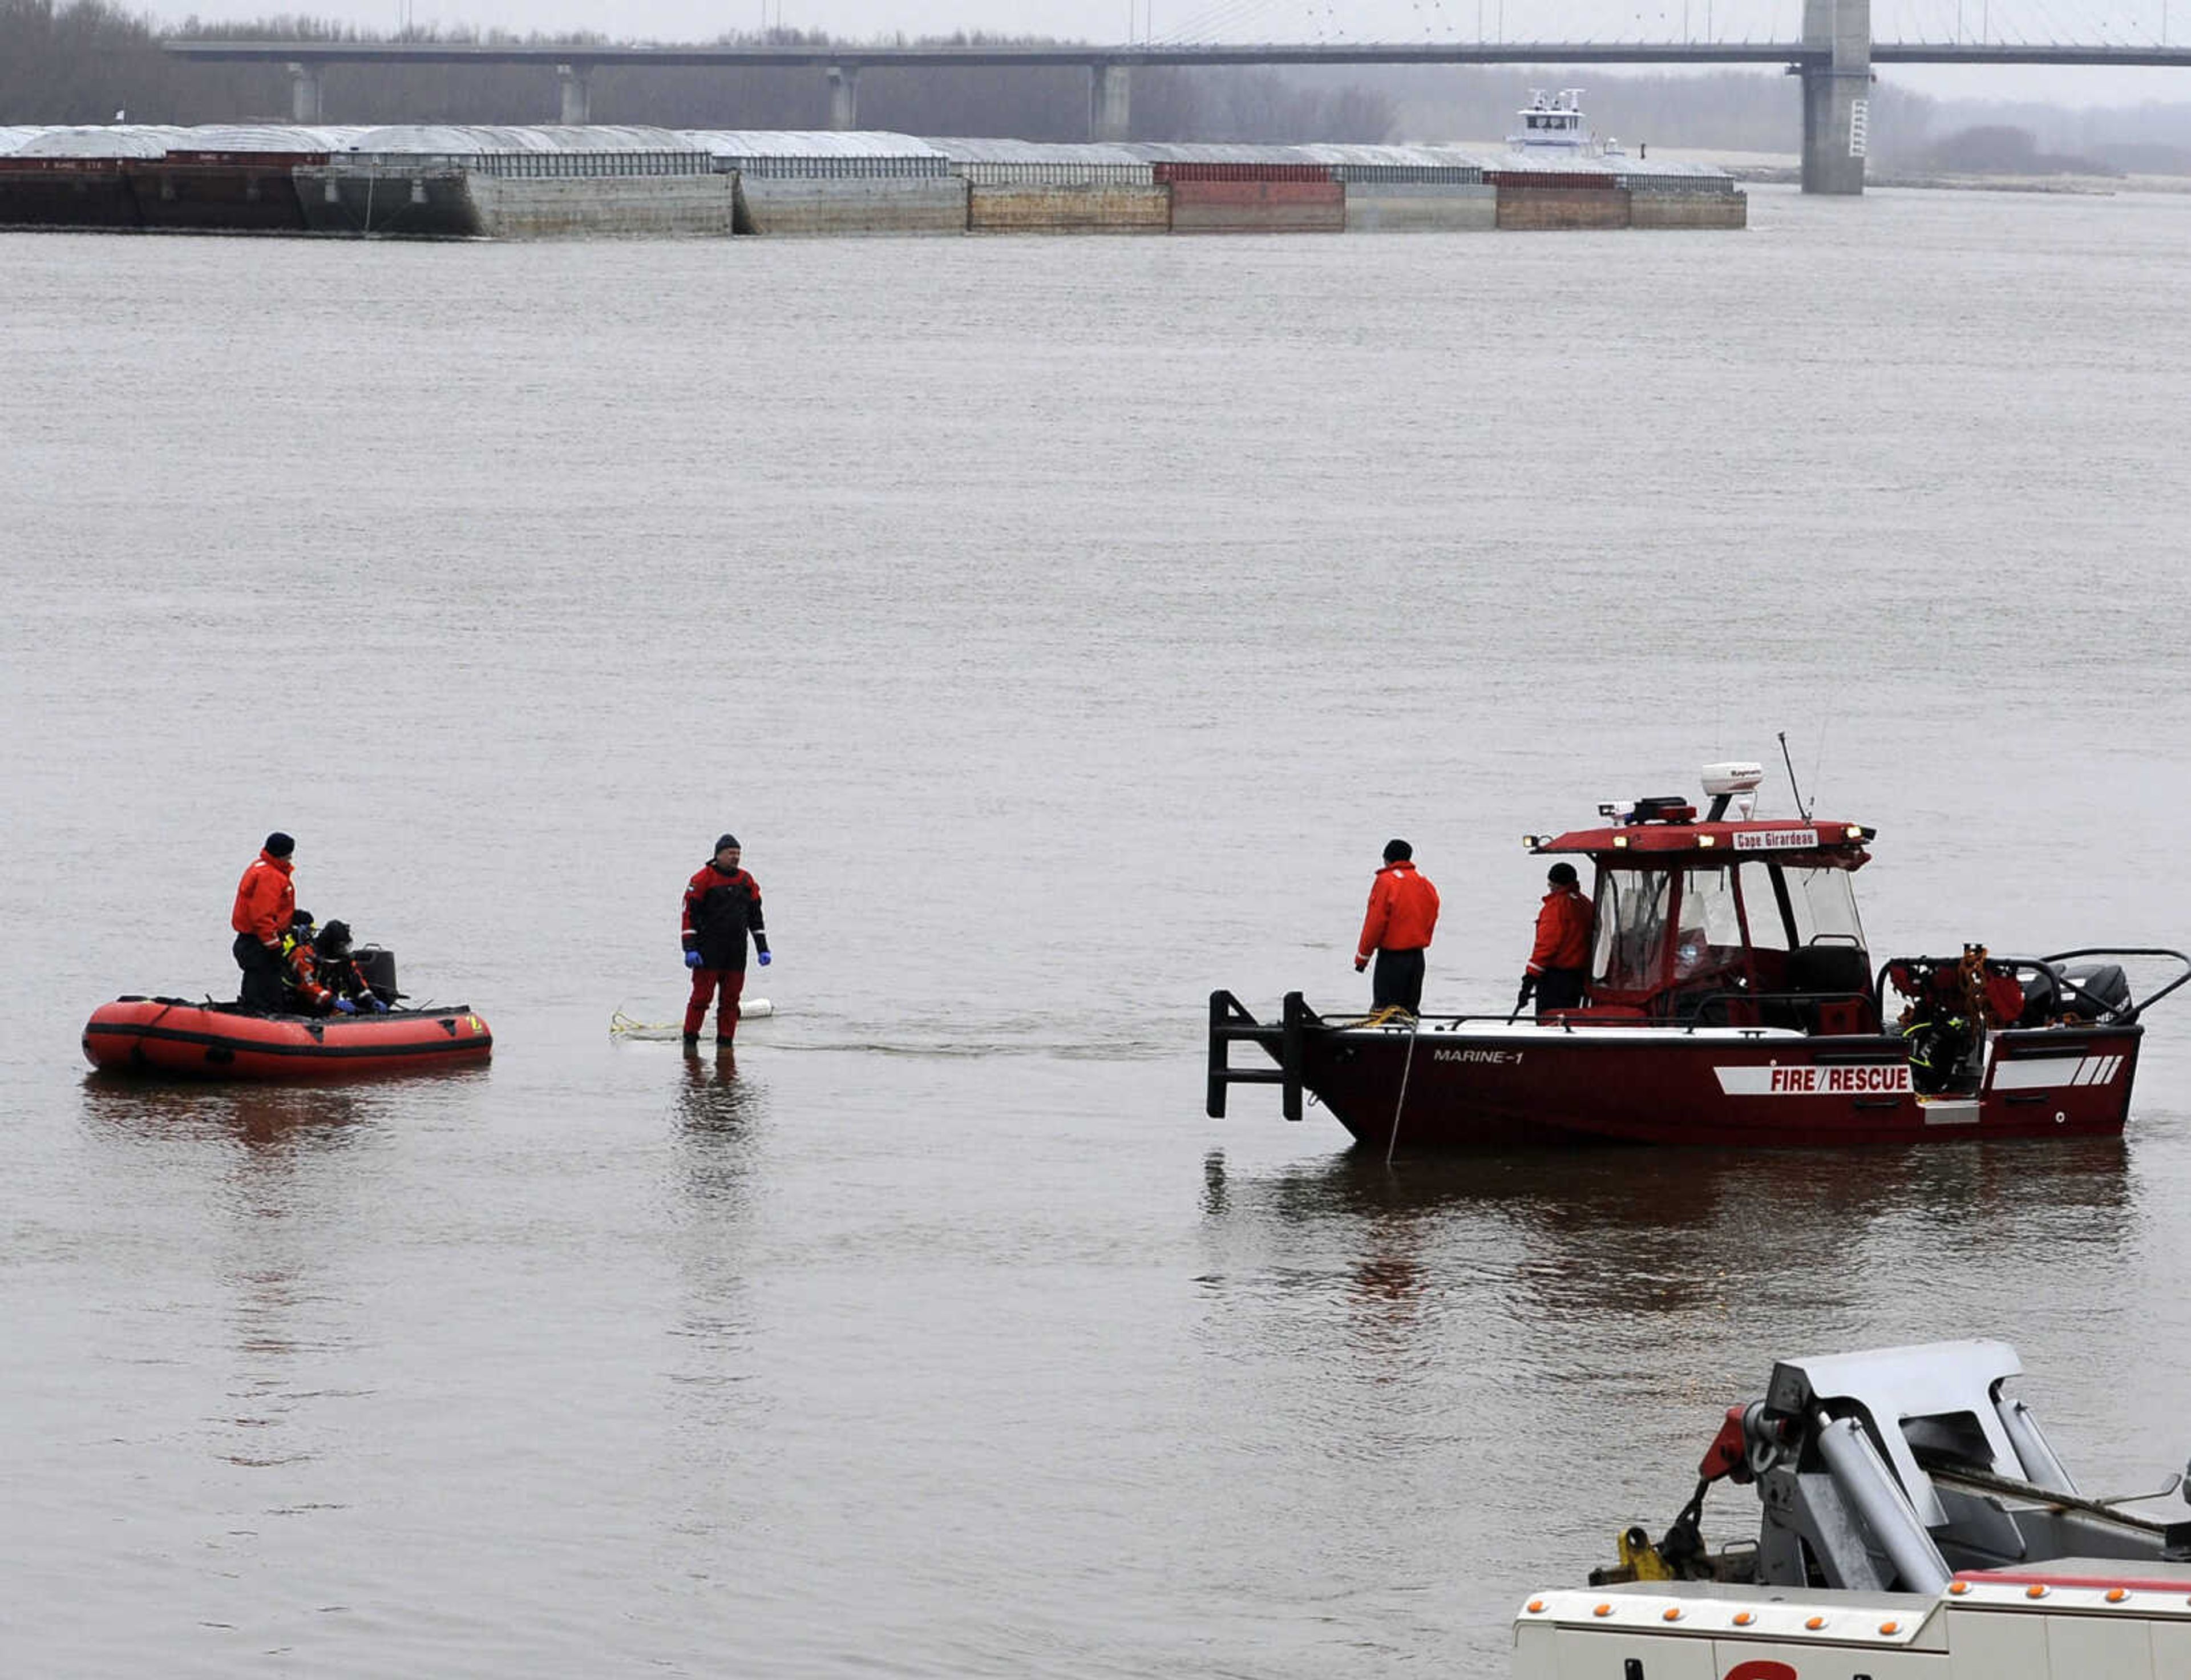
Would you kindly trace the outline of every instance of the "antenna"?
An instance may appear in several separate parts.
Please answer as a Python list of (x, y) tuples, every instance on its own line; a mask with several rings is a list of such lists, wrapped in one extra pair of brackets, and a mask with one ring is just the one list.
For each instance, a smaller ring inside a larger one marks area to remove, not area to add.
[(1795, 774), (1787, 745), (1785, 732), (1778, 732), (1778, 739), (1783, 751), (1784, 761), (1787, 767), (1798, 816), (1807, 822), (1811, 814), (1802, 800)]

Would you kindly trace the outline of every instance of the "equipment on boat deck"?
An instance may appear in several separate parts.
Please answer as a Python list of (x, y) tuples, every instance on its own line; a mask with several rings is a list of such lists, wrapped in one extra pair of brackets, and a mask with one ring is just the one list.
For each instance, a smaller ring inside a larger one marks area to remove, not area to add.
[[(1206, 1109), (1218, 1119), (1234, 1084), (1278, 1084), (1288, 1119), (1302, 1118), (1304, 1094), (1319, 1100), (1364, 1145), (1416, 1150), (1611, 1141), (1748, 1147), (2119, 1134), (2127, 1119), (2146, 1011), (2191, 980), (2191, 956), (2166, 947), (2082, 948), (2042, 957), (2001, 957), (1972, 942), (1956, 957), (1897, 956), (1876, 965), (1858, 911), (1852, 877), (1869, 862), (1878, 831), (1864, 823), (1755, 816), (1762, 766), (1733, 761), (1704, 767), (1705, 816), (1682, 796), (1660, 795), (1599, 804), (1600, 827), (1523, 838), (1532, 853), (1587, 858), (1593, 867), (1587, 992), (1579, 1007), (1437, 1015), (1391, 1022), (1321, 1014), (1292, 992), (1278, 1022), (1258, 1021), (1229, 990), (1210, 994)], [(1277, 1068), (1232, 1067), (1233, 1043), (1257, 1045)]]
[[(2191, 1523), (2138, 1516), (2121, 1508), (2177, 1492), (2180, 1475), (2153, 1492), (2104, 1500), (2080, 1493), (2024, 1404), (2001, 1392), (2022, 1368), (2014, 1350), (2002, 1341), (1972, 1340), (1778, 1362), (1761, 1399), (1731, 1407), (1699, 1466), (1696, 1492), (1656, 1544), (1638, 1527), (1618, 1536), (1619, 1564), (1592, 1572), (1590, 1588), (1533, 1595), (1516, 1620), (1516, 1680), (1619, 1680), (1637, 1676), (1765, 1680), (1864, 1674), (1889, 1680), (2173, 1680), (2191, 1671)], [(1761, 1508), (1757, 1539), (1710, 1549), (1699, 1532), (1704, 1498), (1719, 1481), (1756, 1485)]]

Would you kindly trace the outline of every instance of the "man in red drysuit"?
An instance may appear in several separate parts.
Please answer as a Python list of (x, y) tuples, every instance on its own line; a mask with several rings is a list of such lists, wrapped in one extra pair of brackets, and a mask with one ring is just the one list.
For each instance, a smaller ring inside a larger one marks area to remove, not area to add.
[(269, 834), (261, 852), (246, 868), (240, 881), (230, 921), (236, 935), (231, 950), (242, 974), (239, 1002), (246, 1009), (265, 1014), (281, 1013), (285, 1007), (282, 943), (296, 909), (291, 859), (295, 842), (290, 835), (278, 831)]
[(1356, 972), (1363, 971), (1374, 955), (1376, 966), (1373, 979), (1373, 1007), (1399, 1006), (1412, 1014), (1419, 1011), (1426, 969), (1425, 951), (1431, 941), (1440, 904), (1435, 886), (1415, 868), (1410, 843), (1395, 838), (1383, 848), (1384, 868), (1374, 876), (1355, 960)]
[(1523, 981), (1523, 995), (1534, 991), (1540, 1015), (1551, 1011), (1577, 1007), (1583, 1004), (1588, 982), (1593, 914), (1592, 902), (1580, 891), (1576, 868), (1566, 862), (1551, 865), (1536, 924), (1534, 943)]
[(740, 867), (741, 848), (736, 836), (726, 833), (719, 837), (712, 859), (692, 875), (683, 897), (682, 937), (685, 963), (693, 971), (691, 989), (683, 1025), (683, 1042), (695, 1047), (711, 1001), (721, 992), (717, 1019), (717, 1045), (728, 1049), (734, 1040), (746, 968), (748, 932), (761, 966), (772, 960), (764, 926), (760, 890), (754, 877)]

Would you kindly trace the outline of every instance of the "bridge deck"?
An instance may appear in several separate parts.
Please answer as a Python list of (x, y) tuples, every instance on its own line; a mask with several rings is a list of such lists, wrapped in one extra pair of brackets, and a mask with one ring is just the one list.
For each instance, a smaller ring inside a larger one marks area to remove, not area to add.
[[(1515, 64), (1557, 65), (1595, 64), (1803, 64), (1830, 56), (1799, 41), (1727, 43), (1570, 42), (1315, 44), (1277, 43), (1198, 46), (1088, 45), (586, 46), (493, 45), (453, 43), (338, 43), (167, 39), (160, 44), (175, 56), (211, 61), (487, 63), (577, 65), (872, 67), (950, 65), (1003, 66)], [(2191, 67), (2191, 47), (1874, 41), (1869, 53), (1874, 64), (2034, 65), (2129, 67)]]

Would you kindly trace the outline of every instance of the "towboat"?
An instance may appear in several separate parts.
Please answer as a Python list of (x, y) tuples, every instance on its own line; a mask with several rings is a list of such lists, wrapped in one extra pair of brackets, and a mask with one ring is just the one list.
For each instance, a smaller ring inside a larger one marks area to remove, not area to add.
[[(2147, 1010), (2191, 979), (2191, 956), (2160, 947), (2086, 948), (2036, 957), (2002, 957), (1974, 943), (1951, 956), (1892, 956), (1875, 966), (1858, 913), (1852, 878), (1869, 860), (1877, 830), (1853, 822), (1754, 817), (1761, 766), (1746, 762), (1706, 766), (1707, 814), (1676, 795), (1600, 805), (1601, 825), (1524, 839), (1534, 855), (1575, 857), (1594, 867), (1592, 959), (1585, 1004), (1546, 1013), (1325, 1017), (1289, 993), (1278, 1022), (1260, 1021), (1226, 989), (1209, 999), (1207, 1113), (1222, 1118), (1232, 1085), (1279, 1085), (1286, 1119), (1301, 1119), (1304, 1094), (1322, 1102), (1359, 1142), (1390, 1151), (1608, 1142), (1730, 1146), (1861, 1144), (1949, 1139), (2120, 1134), (2126, 1123)], [(2133, 995), (2125, 961), (2152, 959), (2171, 976), (2142, 999)], [(1276, 1067), (1232, 1065), (1234, 1044), (1258, 1046)]]
[[(1618, 1536), (1619, 1563), (1592, 1573), (1588, 1588), (1552, 1588), (1529, 1596), (1514, 1623), (1514, 1680), (2165, 1680), (2191, 1674), (2191, 1525), (2126, 1510), (2177, 1491), (2180, 1475), (2150, 1494), (2101, 1500), (2078, 1489), (2024, 1403), (2002, 1392), (2023, 1368), (2007, 1343), (1976, 1340), (1778, 1361), (1760, 1399), (1729, 1407), (1701, 1461), (1695, 1492), (1657, 1542), (1640, 1526)], [(1756, 1538), (1710, 1549), (1699, 1533), (1704, 1500), (1720, 1481), (1754, 1486), (1761, 1506)]]
[(491, 1056), (492, 1035), (484, 1021), (467, 1006), (424, 1010), (397, 1008), (374, 1014), (319, 1016), (251, 1013), (234, 1004), (127, 995), (95, 1009), (83, 1031), (83, 1051), (94, 1067), (109, 1071), (212, 1079), (333, 1081), (484, 1064)]
[(1517, 128), (1505, 137), (1510, 149), (1522, 156), (1625, 158), (1625, 150), (1610, 137), (1601, 142), (1586, 123), (1581, 105), (1582, 88), (1564, 88), (1555, 93), (1532, 88), (1528, 105), (1516, 113)]

